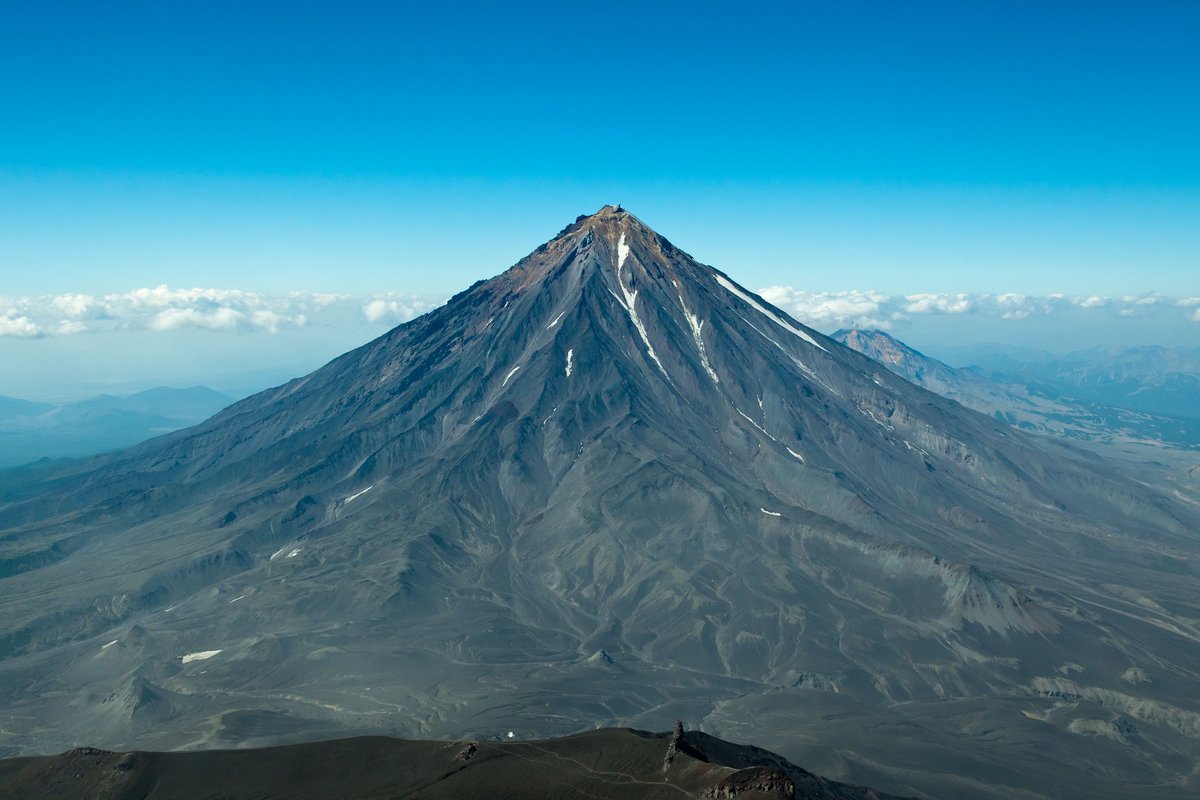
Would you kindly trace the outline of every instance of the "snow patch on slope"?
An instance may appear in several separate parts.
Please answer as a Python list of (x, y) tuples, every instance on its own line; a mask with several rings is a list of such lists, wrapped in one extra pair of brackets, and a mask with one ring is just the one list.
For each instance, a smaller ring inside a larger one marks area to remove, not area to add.
[(704, 321), (699, 319), (697, 315), (691, 313), (683, 300), (682, 295), (678, 295), (685, 317), (689, 324), (703, 367), (716, 385), (720, 383), (719, 378), (709, 363), (702, 335)]
[(573, 369), (573, 349), (569, 349), (567, 355), (565, 371), (566, 375), (568, 378), (571, 376)]
[(555, 317), (553, 321), (551, 321), (547, 327), (547, 331), (548, 330), (552, 329), (561, 319), (565, 314), (565, 309)]
[(200, 651), (188, 654), (181, 657), (181, 663), (186, 664), (195, 661), (207, 660), (217, 655), (222, 652), (221, 648), (216, 650)]
[(787, 322), (767, 309), (720, 274), (713, 275), (719, 284), (728, 291), (733, 294), (779, 326), (790, 332), (823, 351), (827, 350), (806, 333)]
[(509, 380), (521, 367), (519, 365), (512, 368), (503, 380), (502, 384), (502, 388), (506, 385)]
[(780, 441), (770, 434), (764, 427), (740, 410), (735, 408), (739, 414), (761, 432), (773, 441), (777, 442)]
[(373, 485), (372, 485), (350, 496), (346, 497), (343, 501), (344, 504), (348, 504), (357, 498), (361, 496), (372, 489), (373, 489)]
[(665, 377), (670, 381), (670, 378), (658, 357), (649, 339), (647, 330), (637, 314), (636, 307), (637, 290), (628, 290), (621, 279), (620, 269), (628, 255), (630, 249), (625, 244), (625, 236), (622, 232), (618, 246), (617, 283), (624, 298), (614, 295), (626, 311), (646, 347), (647, 353)]
[(760, 510), (763, 514), (775, 517), (780, 517), (782, 516), (781, 512), (770, 511), (764, 508), (760, 507)]

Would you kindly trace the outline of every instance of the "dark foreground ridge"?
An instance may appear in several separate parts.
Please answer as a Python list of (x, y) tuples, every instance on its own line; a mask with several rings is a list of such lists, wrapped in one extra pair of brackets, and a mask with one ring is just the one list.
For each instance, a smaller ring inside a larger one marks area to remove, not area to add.
[[(63, 800), (141, 800), (149, 795), (159, 800), (219, 797), (225, 800), (282, 798), (320, 800), (324, 798), (449, 798), (462, 799), (597, 797), (615, 800), (626, 798), (756, 798), (760, 800), (885, 800), (890, 797), (865, 788), (825, 780), (794, 766), (781, 757), (759, 748), (733, 744), (700, 732), (685, 732), (680, 736), (627, 729), (603, 729), (557, 739), (533, 741), (414, 741), (385, 737), (361, 737), (262, 749), (162, 753), (152, 752), (119, 753), (84, 747), (58, 755), (0, 761), (0, 796), (14, 800), (54, 797)], [(664, 753), (672, 750), (672, 760), (664, 769)]]

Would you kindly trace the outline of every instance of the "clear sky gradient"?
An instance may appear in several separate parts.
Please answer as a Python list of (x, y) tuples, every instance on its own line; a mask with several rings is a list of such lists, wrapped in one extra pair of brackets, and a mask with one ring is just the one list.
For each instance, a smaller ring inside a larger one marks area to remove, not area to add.
[(351, 2), (47, 2), (5, 4), (0, 33), (0, 297), (120, 292), (151, 286), (232, 288), (263, 292), (397, 292), (443, 297), (505, 268), (575, 217), (611, 201), (621, 203), (701, 260), (719, 266), (753, 289), (778, 285), (809, 291), (1159, 293), (1180, 299), (1200, 293), (1200, 5), (1178, 2), (463, 3)]

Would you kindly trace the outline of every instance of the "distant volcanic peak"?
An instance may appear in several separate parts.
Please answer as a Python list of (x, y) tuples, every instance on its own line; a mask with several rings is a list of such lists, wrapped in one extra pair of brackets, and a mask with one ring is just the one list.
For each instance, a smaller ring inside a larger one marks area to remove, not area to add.
[(832, 338), (845, 344), (857, 351), (886, 364), (900, 364), (914, 351), (906, 345), (888, 334), (877, 329), (867, 330), (854, 328), (839, 330), (833, 334)]

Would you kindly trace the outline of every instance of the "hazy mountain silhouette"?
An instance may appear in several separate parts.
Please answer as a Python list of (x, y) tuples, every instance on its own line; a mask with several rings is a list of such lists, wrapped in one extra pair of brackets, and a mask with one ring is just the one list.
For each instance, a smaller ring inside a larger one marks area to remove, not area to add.
[(161, 387), (126, 396), (100, 395), (75, 402), (59, 404), (37, 403), (0, 396), (0, 467), (11, 467), (43, 458), (81, 457), (132, 445), (161, 434), (195, 424), (211, 416), (233, 402), (234, 398), (203, 386), (180, 389)]
[[(849, 329), (836, 331), (831, 337), (874, 359), (892, 371), (916, 384), (1022, 429), (1077, 440), (1119, 445), (1135, 444), (1200, 449), (1200, 419), (1167, 416), (1084, 400), (1048, 386), (1044, 380), (1035, 379), (1029, 384), (1015, 374), (996, 373), (986, 374), (976, 369), (955, 368), (921, 353), (883, 331)], [(1049, 373), (1056, 362), (1039, 362), (1026, 369)], [(1183, 385), (1183, 376), (1172, 379), (1162, 378), (1160, 385)]]

